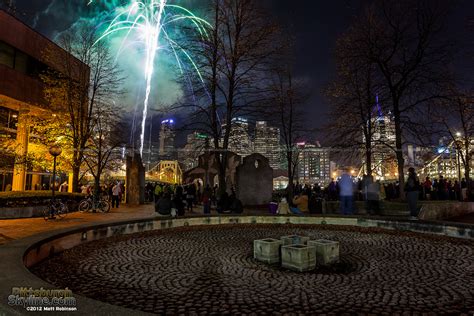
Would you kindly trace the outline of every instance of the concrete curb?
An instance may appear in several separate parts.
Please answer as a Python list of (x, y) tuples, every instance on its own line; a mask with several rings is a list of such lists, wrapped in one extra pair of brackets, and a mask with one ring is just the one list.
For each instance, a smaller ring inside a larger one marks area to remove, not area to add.
[[(469, 239), (474, 239), (474, 225), (455, 223), (448, 223), (417, 221), (381, 218), (364, 218), (352, 216), (312, 216), (308, 217), (288, 216), (230, 216), (207, 217), (202, 216), (173, 219), (160, 217), (105, 222), (100, 224), (87, 224), (76, 227), (42, 233), (26, 238), (13, 241), (0, 246), (0, 254), (3, 260), (0, 261), (0, 316), (7, 315), (39, 314), (39, 312), (28, 312), (22, 307), (11, 308), (7, 303), (13, 287), (18, 287), (54, 289), (55, 287), (32, 274), (27, 268), (43, 260), (52, 255), (86, 242), (97, 240), (117, 235), (129, 234), (146, 231), (188, 226), (201, 226), (227, 224), (300, 224), (339, 225), (383, 228), (389, 230), (396, 230), (441, 235), (458, 238)], [(75, 294), (78, 311), (73, 313), (77, 315), (148, 315), (148, 314), (112, 305)], [(52, 314), (64, 315), (64, 312), (48, 312)]]

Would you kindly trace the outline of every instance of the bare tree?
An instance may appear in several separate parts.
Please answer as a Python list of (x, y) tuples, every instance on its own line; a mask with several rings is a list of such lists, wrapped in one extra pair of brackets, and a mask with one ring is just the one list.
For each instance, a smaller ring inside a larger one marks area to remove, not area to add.
[(118, 166), (112, 166), (114, 156), (117, 152), (118, 148), (126, 143), (126, 132), (121, 120), (121, 116), (117, 114), (121, 109), (113, 103), (97, 102), (92, 114), (92, 134), (88, 142), (84, 160), (88, 167), (88, 170), (94, 178), (95, 186), (95, 197), (99, 196), (100, 181), (104, 171), (118, 169)]
[(287, 175), (289, 180), (288, 187), (288, 193), (290, 200), (293, 196), (294, 181), (298, 176), (299, 153), (298, 144), (309, 132), (306, 123), (304, 110), (302, 107), (308, 96), (308, 86), (302, 81), (295, 81), (293, 77), (293, 72), (288, 62), (286, 67), (281, 67), (274, 71), (273, 86), (273, 96), (268, 104), (266, 118), (280, 128), (280, 134), (287, 165)]
[(325, 91), (331, 105), (330, 117), (324, 129), (325, 136), (329, 141), (335, 153), (339, 153), (345, 160), (360, 158), (361, 149), (365, 158), (365, 173), (371, 175), (374, 170), (372, 158), (376, 150), (383, 146), (381, 139), (376, 139), (377, 131), (377, 121), (383, 113), (378, 99), (381, 95), (380, 78), (376, 71), (376, 65), (364, 56), (353, 55), (357, 50), (359, 35), (352, 30), (338, 39), (336, 47), (336, 55), (337, 75)]
[(400, 186), (400, 191), (403, 195), (404, 181), (404, 169), (405, 163), (402, 148), (406, 130), (410, 127), (409, 123), (413, 112), (430, 102), (441, 97), (440, 92), (450, 79), (446, 67), (451, 59), (451, 52), (449, 43), (441, 41), (444, 23), (447, 12), (446, 3), (439, 1), (424, 1), (404, 0), (395, 2), (386, 0), (378, 2), (367, 9), (361, 18), (354, 23), (352, 31), (358, 39), (358, 45), (354, 51), (354, 56), (361, 56), (375, 64), (383, 80), (383, 88), (387, 97), (387, 104), (390, 108), (393, 115), (395, 128), (395, 152), (397, 160)]
[(71, 131), (64, 135), (69, 138), (73, 151), (72, 156), (73, 190), (78, 191), (81, 167), (84, 161), (84, 152), (93, 130), (93, 115), (97, 100), (112, 99), (117, 93), (122, 80), (119, 69), (113, 64), (108, 51), (104, 43), (96, 43), (96, 31), (94, 27), (82, 24), (81, 28), (63, 33), (59, 39), (59, 45), (69, 54), (55, 53), (56, 50), (46, 49), (45, 54), (46, 59), (52, 64), (57, 65), (57, 69), (50, 69), (41, 76), (45, 86), (45, 96), (53, 111), (67, 114), (67, 119), (64, 126)]
[(193, 112), (189, 119), (193, 122), (188, 127), (208, 134), (212, 140), (212, 150), (216, 152), (218, 156), (217, 162), (220, 194), (226, 190), (226, 180), (225, 176), (228, 157), (229, 142), (232, 126), (232, 120), (239, 115), (250, 115), (257, 105), (262, 99), (265, 91), (262, 87), (264, 74), (270, 58), (277, 50), (273, 40), (276, 33), (276, 27), (261, 10), (257, 1), (245, 0), (215, 0), (212, 7), (213, 27), (208, 37), (201, 39), (195, 43), (196, 58), (204, 83), (196, 83), (203, 86), (200, 91), (196, 91), (191, 106)]
[(440, 136), (448, 136), (457, 152), (458, 158), (464, 169), (464, 175), (468, 188), (468, 193), (471, 186), (471, 163), (474, 152), (474, 97), (472, 93), (452, 91), (449, 98), (441, 100), (431, 113), (434, 119), (434, 123), (437, 123)]

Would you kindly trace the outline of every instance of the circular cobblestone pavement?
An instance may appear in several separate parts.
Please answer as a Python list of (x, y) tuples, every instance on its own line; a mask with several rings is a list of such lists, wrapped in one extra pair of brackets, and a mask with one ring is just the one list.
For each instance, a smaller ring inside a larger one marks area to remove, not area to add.
[[(474, 313), (474, 242), (470, 240), (457, 240), (450, 238), (355, 227), (294, 225), (226, 225), (215, 227), (190, 227), (147, 232), (95, 241), (73, 248), (47, 260), (32, 269), (35, 274), (60, 288), (68, 287), (75, 292), (94, 299), (129, 308), (160, 314), (215, 314), (312, 314), (371, 313), (391, 315), (406, 312), (432, 315)], [(324, 238), (339, 241), (341, 246), (341, 263), (330, 269), (319, 268), (313, 272), (299, 273), (257, 262), (252, 257), (253, 240), (269, 237), (277, 238), (291, 234), (301, 234), (316, 239)]]

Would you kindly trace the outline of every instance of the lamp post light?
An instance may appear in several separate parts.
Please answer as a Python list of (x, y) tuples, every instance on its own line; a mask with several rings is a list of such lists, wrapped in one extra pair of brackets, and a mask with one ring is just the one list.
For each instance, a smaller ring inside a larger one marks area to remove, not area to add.
[(49, 149), (49, 153), (53, 156), (54, 160), (53, 165), (53, 173), (52, 192), (52, 198), (54, 201), (55, 195), (55, 187), (56, 169), (56, 158), (62, 153), (62, 149), (57, 145), (52, 145)]

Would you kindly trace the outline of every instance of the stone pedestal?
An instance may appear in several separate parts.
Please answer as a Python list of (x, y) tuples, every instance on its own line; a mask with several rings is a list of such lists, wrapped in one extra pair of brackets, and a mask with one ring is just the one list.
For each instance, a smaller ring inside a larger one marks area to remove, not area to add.
[(130, 205), (135, 205), (144, 204), (145, 175), (145, 169), (142, 163), (141, 156), (136, 152), (133, 158), (128, 155), (126, 165), (126, 185), (125, 189), (126, 193), (126, 203)]
[(283, 245), (293, 245), (300, 244), (304, 245), (309, 241), (309, 237), (302, 236), (296, 235), (290, 235), (288, 236), (284, 236), (280, 237), (281, 242), (282, 240)]
[(282, 246), (281, 250), (282, 262), (282, 267), (301, 272), (314, 270), (316, 266), (316, 254), (315, 247), (297, 244), (293, 245)]
[(316, 250), (316, 258), (319, 265), (328, 265), (339, 262), (339, 242), (335, 241), (320, 239), (321, 240), (308, 241), (308, 246), (313, 246)]
[(266, 238), (268, 239), (254, 240), (254, 259), (270, 264), (279, 263), (280, 261), (280, 248), (282, 244), (281, 240), (270, 238)]
[(236, 168), (236, 184), (237, 196), (241, 201), (244, 206), (257, 205), (266, 205), (271, 201), (273, 188), (273, 170), (270, 166), (267, 158), (260, 154), (255, 153), (243, 158), (243, 163)]

